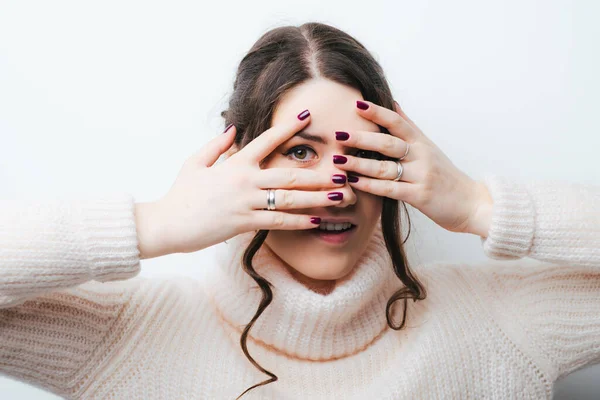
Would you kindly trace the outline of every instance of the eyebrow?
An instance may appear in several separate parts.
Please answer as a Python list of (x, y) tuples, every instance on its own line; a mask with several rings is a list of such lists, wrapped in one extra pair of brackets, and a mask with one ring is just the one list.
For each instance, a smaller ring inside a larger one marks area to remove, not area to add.
[(304, 130), (302, 130), (298, 132), (291, 138), (299, 137), (304, 138), (304, 139), (326, 145), (327, 144), (327, 140), (326, 140), (320, 136), (314, 135), (309, 133)]

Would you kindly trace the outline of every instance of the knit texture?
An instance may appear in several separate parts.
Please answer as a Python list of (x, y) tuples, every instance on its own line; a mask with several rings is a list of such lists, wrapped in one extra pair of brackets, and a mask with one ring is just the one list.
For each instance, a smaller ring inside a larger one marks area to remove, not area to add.
[[(384, 308), (391, 294), (403, 286), (393, 272), (379, 224), (353, 271), (326, 296), (311, 291), (294, 280), (276, 255), (263, 244), (252, 262), (257, 272), (273, 284), (274, 299), (250, 331), (247, 350), (260, 365), (279, 376), (277, 381), (251, 390), (241, 399), (551, 399), (554, 381), (600, 359), (600, 186), (554, 181), (517, 182), (501, 176), (489, 176), (484, 179), (494, 201), (489, 235), (480, 242), (488, 261), (474, 264), (441, 262), (410, 266), (427, 290), (426, 300), (408, 303), (407, 327), (398, 332), (387, 327)], [(255, 312), (263, 293), (242, 268), (242, 255), (253, 233), (245, 233), (219, 245), (215, 266), (203, 281), (180, 277), (153, 279), (139, 276), (140, 266), (133, 197), (121, 192), (100, 198), (73, 198), (50, 202), (0, 201), (0, 372), (70, 399), (234, 399), (250, 386), (270, 378), (253, 366), (240, 349), (240, 334)], [(402, 300), (393, 306), (393, 321), (401, 321)]]

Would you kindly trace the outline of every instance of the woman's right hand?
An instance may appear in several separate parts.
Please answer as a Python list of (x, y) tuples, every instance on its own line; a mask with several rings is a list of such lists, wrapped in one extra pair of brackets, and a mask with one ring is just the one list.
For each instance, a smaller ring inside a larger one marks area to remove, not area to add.
[[(330, 206), (342, 202), (330, 200), (321, 188), (339, 188), (345, 183), (333, 183), (332, 177), (306, 168), (273, 168), (261, 169), (259, 163), (268, 156), (279, 146), (310, 123), (310, 114), (301, 121), (300, 116), (309, 111), (300, 114), (288, 123), (272, 127), (223, 162), (214, 164), (218, 158), (232, 146), (236, 131), (235, 126), (209, 142), (198, 152), (186, 160), (169, 192), (158, 201), (136, 204), (136, 217), (140, 242), (141, 258), (149, 258), (172, 253), (187, 253), (201, 250), (245, 232), (256, 230), (291, 230), (315, 228), (317, 224), (310, 221), (313, 216), (287, 212), (288, 210)], [(267, 210), (267, 188), (275, 189), (276, 210)]]

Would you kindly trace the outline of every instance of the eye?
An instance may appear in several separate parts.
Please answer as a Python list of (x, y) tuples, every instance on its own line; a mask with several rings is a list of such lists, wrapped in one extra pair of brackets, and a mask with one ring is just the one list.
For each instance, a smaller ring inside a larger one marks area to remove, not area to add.
[(307, 146), (301, 145), (293, 147), (283, 154), (289, 157), (288, 158), (293, 154), (293, 155), (300, 156), (300, 158), (292, 158), (293, 161), (298, 161), (302, 163), (306, 163), (310, 161), (310, 160), (306, 161), (305, 162), (303, 157), (306, 157), (305, 152), (307, 150), (312, 151), (314, 154), (314, 150)]

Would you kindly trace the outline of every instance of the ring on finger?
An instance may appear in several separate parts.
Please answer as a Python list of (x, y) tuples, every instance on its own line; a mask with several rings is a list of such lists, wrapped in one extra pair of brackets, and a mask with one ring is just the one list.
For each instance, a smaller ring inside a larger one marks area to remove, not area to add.
[(404, 167), (403, 167), (401, 162), (399, 161), (395, 161), (397, 166), (397, 174), (393, 181), (400, 181), (401, 177), (403, 173)]
[(408, 155), (410, 147), (410, 143), (406, 142), (407, 146), (405, 154), (403, 156), (399, 158), (399, 161), (401, 161)]
[(275, 202), (275, 190), (273, 189), (267, 189), (267, 210), (274, 210), (276, 209)]

